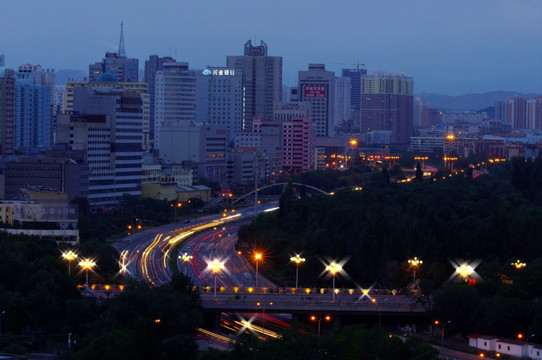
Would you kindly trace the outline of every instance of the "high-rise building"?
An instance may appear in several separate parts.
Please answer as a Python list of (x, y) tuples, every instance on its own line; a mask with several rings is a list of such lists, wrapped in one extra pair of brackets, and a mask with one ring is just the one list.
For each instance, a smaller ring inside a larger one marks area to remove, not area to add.
[(335, 80), (335, 126), (341, 126), (345, 125), (352, 119), (351, 100), (351, 92), (352, 88), (351, 79), (348, 77), (336, 77)]
[(296, 172), (304, 172), (314, 169), (315, 153), (315, 124), (311, 119), (313, 102), (306, 102), (283, 102), (275, 103), (274, 117), (274, 121), (282, 124), (282, 168)]
[(530, 129), (542, 129), (542, 96), (539, 96), (533, 99), (528, 99), (526, 104), (527, 108), (527, 127)]
[(135, 58), (128, 58), (124, 46), (123, 24), (121, 21), (121, 31), (118, 52), (106, 52), (105, 57), (101, 62), (89, 65), (89, 82), (96, 82), (99, 76), (104, 73), (113, 73), (120, 82), (138, 82), (139, 68), (139, 61)]
[(196, 79), (196, 121), (215, 126), (225, 126), (228, 130), (228, 139), (232, 140), (237, 132), (241, 132), (242, 128), (242, 102), (243, 98), (242, 83), (242, 78), (241, 74), (230, 68), (218, 67), (207, 67), (206, 69), (195, 71)]
[(393, 143), (408, 143), (413, 131), (413, 78), (408, 76), (381, 72), (375, 72), (375, 73), (362, 76), (362, 98), (361, 109), (362, 133), (367, 133), (376, 130), (391, 130), (393, 135)]
[(114, 89), (121, 90), (127, 92), (135, 92), (141, 95), (143, 106), (142, 140), (142, 146), (147, 146), (150, 142), (150, 98), (147, 92), (147, 84), (143, 83), (118, 82), (115, 76), (109, 73), (104, 73), (99, 77), (97, 81), (93, 83), (85, 82), (74, 82), (70, 81), (66, 83), (66, 89), (63, 94), (62, 103), (62, 113), (67, 114), (72, 114), (74, 110), (73, 108), (74, 100), (74, 89), (79, 88)]
[(171, 57), (160, 57), (156, 55), (151, 55), (148, 60), (145, 61), (145, 71), (144, 69), (145, 83), (147, 84), (148, 92), (150, 96), (150, 119), (149, 126), (150, 130), (149, 137), (149, 141), (154, 144), (154, 127), (155, 121), (154, 117), (155, 105), (155, 85), (156, 73), (163, 70), (163, 63), (173, 62), (177, 61)]
[(40, 71), (35, 71), (34, 67), (22, 67), (15, 74), (16, 98), (15, 125), (15, 147), (28, 147), (47, 146), (52, 144), (52, 103), (51, 86), (40, 84)]
[(142, 138), (143, 104), (142, 97), (139, 93), (107, 88), (89, 88), (81, 87), (74, 89), (74, 95), (73, 114), (67, 114), (59, 115), (57, 129), (57, 143), (67, 144), (69, 150), (82, 150), (86, 152), (85, 159), (89, 170), (88, 200), (91, 207), (96, 208), (116, 207), (125, 194), (136, 196), (141, 196), (142, 168)]
[(5, 56), (2, 54), (0, 54), (0, 67), (5, 67)]
[(309, 71), (299, 71), (298, 79), (299, 101), (304, 102), (310, 102), (312, 105), (312, 120), (315, 124), (316, 134), (317, 137), (333, 137), (335, 124), (335, 76), (334, 72), (326, 71), (324, 64), (309, 64)]
[(195, 72), (189, 69), (188, 63), (184, 62), (167, 62), (163, 64), (163, 70), (157, 72), (155, 82), (155, 100), (154, 149), (160, 149), (160, 129), (163, 127), (178, 124), (189, 125), (194, 123), (196, 119), (196, 81)]
[(0, 74), (0, 156), (9, 155), (14, 155), (15, 135), (15, 105), (16, 101), (15, 80), (13, 75), (13, 71), (4, 74)]
[(268, 48), (266, 43), (262, 41), (259, 46), (253, 46), (250, 40), (244, 44), (244, 56), (227, 56), (227, 67), (232, 68), (237, 72), (242, 73), (242, 77), (244, 92), (243, 115), (243, 120), (242, 131), (252, 131), (252, 120), (256, 118), (267, 120), (273, 119), (273, 103), (281, 101), (282, 81), (282, 57), (274, 56), (268, 56)]
[(361, 80), (362, 76), (367, 74), (367, 69), (359, 69), (359, 65), (354, 69), (342, 69), (342, 77), (346, 77), (350, 78), (351, 82), (350, 102), (351, 106), (351, 114), (350, 118), (353, 122), (355, 128), (357, 124), (358, 130), (361, 123)]

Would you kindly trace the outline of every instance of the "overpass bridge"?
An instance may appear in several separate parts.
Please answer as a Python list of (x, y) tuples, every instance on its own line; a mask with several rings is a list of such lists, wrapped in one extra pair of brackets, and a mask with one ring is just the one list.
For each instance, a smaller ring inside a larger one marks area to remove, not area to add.
[(201, 291), (201, 304), (204, 312), (223, 312), (256, 313), (260, 312), (275, 313), (287, 313), (301, 315), (319, 313), (332, 313), (338, 316), (359, 315), (398, 316), (411, 316), (424, 317), (429, 315), (430, 310), (430, 299), (426, 297), (418, 297), (403, 295), (373, 295), (350, 293), (337, 293), (334, 301), (331, 293), (322, 294), (290, 293), (253, 293), (217, 292), (216, 297), (211, 287), (211, 291)]

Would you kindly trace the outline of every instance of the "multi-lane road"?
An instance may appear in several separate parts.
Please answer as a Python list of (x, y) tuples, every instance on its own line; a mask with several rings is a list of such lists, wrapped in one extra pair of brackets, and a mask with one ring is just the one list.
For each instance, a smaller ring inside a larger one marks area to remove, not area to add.
[[(249, 222), (254, 213), (249, 210), (227, 212), (198, 219), (198, 224), (190, 223), (174, 223), (153, 229), (149, 229), (122, 239), (112, 244), (120, 251), (119, 267), (131, 275), (150, 282), (154, 285), (161, 285), (170, 281), (173, 272), (171, 265), (175, 263), (181, 272), (185, 272), (192, 280), (195, 285), (213, 285), (215, 273), (209, 270), (208, 263), (215, 259), (223, 263), (224, 269), (216, 273), (217, 286), (238, 287), (256, 286), (256, 274), (254, 269), (246, 260), (235, 251), (235, 244), (237, 240), (237, 231), (242, 222)], [(259, 274), (258, 279), (258, 286), (273, 286), (270, 282)], [(178, 256), (185, 253), (193, 257), (187, 262), (182, 261)], [(257, 211), (264, 211), (275, 205), (260, 205)]]

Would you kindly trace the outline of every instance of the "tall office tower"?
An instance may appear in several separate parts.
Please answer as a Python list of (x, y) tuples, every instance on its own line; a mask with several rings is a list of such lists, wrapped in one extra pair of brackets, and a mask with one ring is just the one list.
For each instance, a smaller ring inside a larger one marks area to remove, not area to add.
[(87, 153), (85, 159), (88, 166), (88, 200), (91, 207), (96, 208), (116, 207), (125, 194), (137, 196), (141, 196), (142, 168), (142, 139), (143, 103), (141, 94), (133, 92), (107, 88), (89, 88), (82, 87), (74, 89), (74, 114), (63, 114), (58, 116), (57, 131), (57, 143), (67, 144), (69, 150), (83, 150)]
[(227, 67), (232, 68), (237, 72), (242, 73), (242, 78), (244, 91), (243, 120), (242, 131), (252, 131), (252, 120), (256, 118), (267, 120), (273, 119), (273, 103), (281, 101), (282, 81), (282, 57), (272, 56), (268, 56), (268, 47), (262, 40), (260, 46), (253, 46), (250, 40), (244, 44), (244, 56), (227, 56)]
[(412, 135), (413, 123), (413, 78), (408, 76), (379, 72), (362, 76), (362, 98), (361, 109), (362, 133), (367, 133), (376, 130), (392, 130), (393, 142), (398, 143), (408, 143)]
[(309, 71), (299, 71), (298, 80), (299, 100), (303, 102), (310, 102), (312, 105), (312, 120), (315, 124), (316, 132), (317, 137), (334, 137), (335, 117), (335, 76), (334, 72), (326, 71), (324, 64), (309, 64)]
[(342, 77), (347, 77), (351, 79), (351, 98), (350, 102), (351, 106), (351, 118), (354, 123), (358, 125), (358, 129), (360, 129), (361, 119), (361, 80), (362, 76), (367, 74), (367, 69), (359, 69), (359, 63), (356, 69), (342, 69)]
[(6, 73), (0, 73), (0, 156), (4, 158), (4, 155), (14, 155), (15, 133), (15, 106), (16, 102), (15, 79), (13, 75), (13, 71), (6, 71)]
[(101, 62), (89, 65), (89, 82), (96, 82), (99, 76), (104, 73), (111, 73), (115, 75), (120, 82), (138, 82), (138, 75), (139, 71), (138, 64), (138, 59), (134, 58), (127, 58), (124, 46), (123, 24), (121, 21), (121, 32), (119, 44), (119, 48), (117, 53), (110, 52), (106, 52), (105, 57)]
[(0, 67), (5, 67), (5, 56), (2, 54), (0, 54)]
[(47, 146), (52, 144), (52, 120), (51, 87), (37, 84), (35, 79), (37, 75), (32, 69), (27, 69), (23, 68), (15, 73), (16, 97), (15, 128), (15, 147), (26, 147)]
[(352, 121), (351, 102), (351, 92), (352, 86), (350, 77), (336, 77), (335, 80), (335, 126), (340, 126), (347, 127), (351, 119)]
[(160, 149), (160, 129), (164, 126), (168, 126), (178, 124), (193, 124), (196, 119), (196, 81), (195, 72), (188, 69), (188, 63), (184, 62), (168, 62), (163, 64), (163, 70), (156, 73), (155, 86), (155, 100), (154, 149)]
[(413, 125), (415, 130), (416, 130), (422, 127), (422, 113), (426, 110), (428, 109), (428, 103), (422, 100), (420, 94), (417, 94), (413, 102)]
[(236, 133), (241, 132), (242, 128), (242, 102), (243, 98), (242, 83), (242, 78), (241, 74), (230, 68), (218, 67), (207, 67), (205, 70), (196, 70), (196, 95), (197, 99), (196, 108), (196, 120), (199, 122), (226, 127), (228, 130), (228, 139), (232, 141)]
[(115, 89), (124, 91), (125, 92), (135, 92), (141, 95), (143, 106), (142, 141), (143, 147), (147, 146), (150, 142), (149, 138), (150, 134), (150, 98), (147, 92), (147, 85), (144, 83), (118, 82), (115, 76), (109, 73), (105, 73), (99, 76), (97, 81), (93, 83), (83, 82), (67, 82), (65, 92), (63, 93), (62, 104), (62, 113), (67, 114), (73, 113), (74, 95), (74, 89), (79, 88)]
[(150, 142), (153, 143), (154, 141), (154, 127), (155, 121), (154, 117), (155, 101), (155, 85), (156, 73), (163, 70), (163, 64), (167, 62), (175, 62), (176, 60), (171, 57), (160, 57), (156, 55), (151, 55), (148, 60), (145, 61), (145, 70), (144, 75), (150, 97), (150, 122), (149, 126), (150, 130), (149, 137)]
[(309, 171), (314, 168), (315, 154), (315, 124), (311, 119), (313, 102), (283, 102), (275, 103), (274, 108), (274, 121), (282, 124), (282, 168), (288, 170), (299, 172)]
[(51, 114), (50, 137), (50, 143), (52, 144), (54, 141), (54, 131), (56, 119), (55, 97), (56, 93), (55, 81), (56, 75), (54, 69), (44, 69), (39, 65), (34, 65), (27, 64), (19, 66), (19, 72), (32, 72), (34, 75), (34, 81), (35, 85), (46, 86), (50, 88)]
[(532, 129), (542, 129), (542, 96), (539, 96), (533, 99), (528, 99), (526, 102), (526, 108), (527, 128)]

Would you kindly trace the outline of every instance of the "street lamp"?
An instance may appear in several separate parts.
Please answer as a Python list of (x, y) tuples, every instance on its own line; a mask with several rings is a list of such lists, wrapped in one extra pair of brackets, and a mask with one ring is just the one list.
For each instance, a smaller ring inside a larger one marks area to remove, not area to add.
[(310, 318), (311, 321), (317, 321), (318, 323), (318, 336), (320, 336), (321, 328), (321, 321), (324, 320), (329, 321), (331, 320), (331, 316), (327, 315), (326, 316), (322, 316), (322, 314), (319, 314), (318, 317), (316, 315), (312, 315)]
[(259, 262), (262, 258), (262, 253), (255, 253), (254, 257), (256, 264), (256, 288), (258, 288), (258, 264)]
[(523, 262), (522, 263), (519, 259), (515, 262), (511, 263), (512, 266), (519, 270), (520, 269), (521, 269), (527, 266), (527, 264)]
[(182, 207), (182, 203), (178, 202), (174, 205), (175, 204), (170, 204), (171, 207), (174, 207), (174, 222), (178, 220), (175, 219), (177, 218), (176, 216), (177, 208), (181, 208)]
[(88, 273), (96, 264), (94, 261), (88, 258), (79, 262), (79, 266), (83, 268), (86, 272), (86, 281), (85, 285), (88, 286)]
[(444, 324), (442, 326), (441, 345), (441, 355), (443, 351), (444, 341), (444, 336), (445, 326), (451, 323), (452, 321), (450, 320), (448, 321)]
[(71, 250), (63, 252), (62, 251), (62, 256), (64, 259), (64, 260), (68, 261), (68, 266), (69, 274), (71, 277), (71, 261), (76, 259), (78, 255), (74, 252)]
[(214, 273), (214, 298), (216, 301), (216, 288), (217, 274), (219, 271), (224, 269), (224, 263), (217, 259), (214, 259), (208, 266)]
[(299, 288), (298, 287), (298, 269), (299, 265), (305, 262), (305, 258), (301, 258), (300, 255), (296, 254), (295, 256), (290, 258), (290, 261), (294, 262), (296, 265), (296, 282), (295, 289)]
[(330, 272), (332, 274), (333, 280), (333, 301), (335, 301), (335, 275), (341, 271), (342, 270), (342, 266), (341, 265), (334, 262), (332, 262), (332, 263), (326, 266), (325, 270)]
[[(528, 340), (536, 335), (534, 333), (529, 336), (525, 338), (525, 357), (528, 358), (529, 358), (528, 353)], [(519, 340), (523, 339), (524, 335), (521, 333), (520, 332), (517, 336), (517, 337)]]
[(408, 262), (413, 268), (413, 283), (415, 283), (416, 279), (416, 269), (419, 265), (423, 263), (424, 262), (416, 257), (413, 258), (415, 259), (409, 259)]
[(184, 263), (184, 273), (185, 277), (187, 273), (187, 263), (191, 261), (193, 258), (193, 256), (191, 255), (186, 254), (188, 253), (183, 253), (182, 256), (179, 256), (179, 260), (180, 258)]
[(462, 277), (465, 281), (466, 282), (467, 281), (469, 276), (474, 273), (474, 268), (471, 266), (467, 264), (461, 264), (460, 266), (456, 268), (456, 273)]

